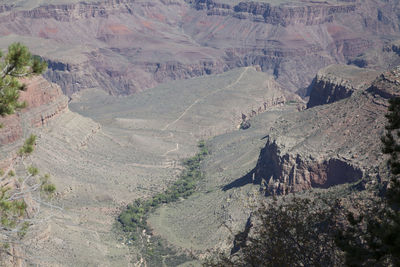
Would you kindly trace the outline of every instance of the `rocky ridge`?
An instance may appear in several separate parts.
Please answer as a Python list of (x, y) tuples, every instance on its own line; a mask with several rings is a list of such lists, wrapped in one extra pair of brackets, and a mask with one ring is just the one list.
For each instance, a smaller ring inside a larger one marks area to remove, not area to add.
[(310, 98), (307, 104), (308, 109), (309, 108), (316, 106), (335, 102), (351, 96), (355, 91), (364, 89), (369, 86), (374, 79), (378, 76), (379, 72), (371, 70), (359, 68), (351, 65), (331, 65), (319, 71), (309, 87), (310, 94)]
[[(265, 137), (267, 141), (265, 146), (261, 151), (257, 165), (248, 176), (252, 178), (254, 183), (259, 183), (268, 194), (286, 194), (290, 192), (297, 192), (313, 188), (326, 188), (335, 185), (354, 182), (369, 176), (379, 176), (379, 167), (381, 163), (380, 138), (384, 132), (385, 115), (388, 106), (387, 99), (396, 96), (400, 96), (400, 67), (383, 74), (374, 81), (369, 87), (354, 93), (344, 100), (330, 104), (314, 107), (290, 116), (283, 116), (274, 123), (269, 135)], [(341, 84), (331, 84), (331, 88)]]
[[(67, 95), (86, 88), (101, 88), (112, 94), (131, 94), (169, 80), (183, 79), (223, 72), (233, 68), (259, 65), (263, 71), (274, 75), (285, 88), (293, 91), (307, 87), (319, 69), (334, 63), (344, 63), (372, 47), (382, 47), (387, 44), (380, 36), (385, 36), (385, 40), (398, 39), (398, 8), (394, 0), (376, 3), (371, 0), (364, 3), (360, 1), (323, 3), (317, 2), (265, 3), (256, 1), (229, 3), (225, 1), (163, 1), (141, 2), (126, 0), (119, 0), (78, 2), (65, 0), (60, 4), (48, 4), (33, 8), (22, 9), (15, 6), (4, 9), (0, 16), (0, 44), (4, 47), (14, 40), (25, 40), (33, 45), (32, 50), (47, 59), (50, 67), (46, 78), (59, 84)], [(380, 10), (380, 16), (370, 10)], [(77, 46), (81, 49), (65, 49)]]
[(38, 76), (20, 81), (27, 85), (26, 91), (20, 91), (20, 101), (25, 101), (28, 107), (15, 114), (0, 118), (0, 123), (4, 124), (0, 131), (0, 143), (1, 147), (0, 168), (5, 168), (10, 164), (12, 159), (16, 154), (17, 147), (23, 142), (23, 138), (26, 137), (32, 128), (39, 127), (47, 124), (49, 120), (65, 112), (68, 108), (68, 99), (62, 92), (58, 85), (50, 83), (41, 76)]

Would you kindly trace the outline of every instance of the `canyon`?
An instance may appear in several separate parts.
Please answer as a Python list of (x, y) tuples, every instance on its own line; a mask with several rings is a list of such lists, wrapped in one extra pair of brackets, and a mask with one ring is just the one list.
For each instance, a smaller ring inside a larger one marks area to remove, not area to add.
[(0, 15), (0, 44), (4, 45), (18, 39), (30, 44), (31, 50), (45, 58), (49, 63), (49, 71), (44, 76), (51, 81), (58, 83), (67, 95), (86, 88), (100, 88), (113, 95), (128, 94), (150, 88), (162, 82), (219, 73), (238, 67), (260, 66), (263, 71), (273, 75), (287, 89), (294, 91), (306, 88), (318, 70), (332, 63), (345, 63), (372, 48), (380, 47), (384, 50), (389, 42), (398, 40), (398, 6), (396, 1), (339, 2), (256, 2), (192, 1), (157, 1), (147, 2), (127, 0), (115, 1), (79, 2), (63, 0), (48, 4), (33, 1), (17, 2), (12, 5), (5, 5)]
[(305, 1), (169, 0), (140, 1), (132, 0), (81, 1), (67, 0), (48, 1), (31, 0), (27, 1), (0, 1), (0, 47), (5, 48), (14, 41), (22, 42), (48, 62), (48, 70), (43, 76), (26, 79), (27, 90), (20, 95), (29, 107), (13, 115), (0, 118), (0, 169), (13, 169), (17, 150), (31, 132), (37, 135), (36, 149), (30, 161), (41, 170), (50, 173), (58, 190), (52, 203), (61, 209), (43, 207), (43, 216), (50, 219), (33, 227), (24, 239), (24, 263), (42, 266), (151, 266), (140, 247), (127, 243), (115, 230), (116, 217), (126, 205), (137, 199), (146, 199), (170, 187), (182, 171), (182, 160), (196, 154), (198, 140), (205, 140), (210, 153), (202, 164), (204, 179), (197, 186), (196, 193), (175, 203), (164, 204), (148, 217), (148, 232), (166, 242), (173, 252), (153, 266), (197, 266), (213, 251), (232, 249), (234, 235), (243, 230), (257, 204), (274, 195), (328, 192), (339, 195), (357, 188), (361, 191), (384, 182), (387, 172), (378, 138), (383, 135), (389, 98), (400, 96), (400, 5), (398, 0)]

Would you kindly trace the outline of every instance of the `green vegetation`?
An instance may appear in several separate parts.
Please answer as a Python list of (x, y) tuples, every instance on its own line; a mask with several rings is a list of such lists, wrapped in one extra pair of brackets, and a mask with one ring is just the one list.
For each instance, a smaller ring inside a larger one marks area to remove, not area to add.
[(49, 196), (51, 197), (52, 195), (56, 190), (56, 186), (52, 183), (50, 181), (50, 176), (49, 174), (45, 174), (44, 176), (40, 178), (41, 190), (43, 192)]
[[(5, 178), (12, 181), (7, 183), (13, 186), (0, 186), (0, 224), (1, 228), (0, 249), (0, 260), (3, 253), (14, 255), (10, 247), (25, 236), (31, 223), (27, 219), (27, 204), (25, 200), (27, 196), (33, 201), (34, 194), (41, 189), (38, 194), (44, 192), (46, 196), (51, 196), (55, 191), (55, 186), (49, 182), (49, 176), (45, 176), (38, 181), (39, 170), (33, 166), (29, 166), (24, 177), (16, 177), (16, 173), (11, 169)], [(20, 109), (26, 107), (26, 102), (19, 102), (19, 92), (26, 89), (25, 85), (20, 83), (19, 79), (25, 77), (42, 73), (48, 66), (38, 57), (32, 56), (27, 47), (19, 43), (14, 43), (9, 46), (7, 55), (4, 56), (0, 51), (0, 116), (4, 116), (11, 114)], [(33, 152), (36, 140), (36, 135), (31, 135), (25, 141), (23, 145), (18, 152), (21, 161)], [(1, 170), (0, 176), (4, 176), (4, 171)], [(29, 219), (33, 218), (35, 214), (30, 214)], [(1, 123), (0, 128), (5, 127)]]
[(173, 202), (178, 200), (181, 198), (186, 198), (195, 192), (196, 185), (202, 177), (201, 166), (201, 162), (209, 153), (204, 141), (200, 141), (197, 147), (201, 150), (193, 157), (188, 159), (183, 162), (185, 169), (180, 176), (178, 180), (174, 183), (168, 189), (161, 193), (159, 193), (147, 200), (137, 199), (133, 203), (128, 205), (126, 209), (119, 215), (118, 219), (123, 231), (127, 233), (129, 239), (136, 240), (140, 229), (144, 229), (146, 226), (146, 221), (149, 213), (162, 204)]
[(25, 212), (27, 206), (24, 200), (10, 200), (10, 193), (9, 195), (10, 188), (6, 187), (2, 187), (0, 190), (0, 225), (6, 228), (12, 228), (16, 227), (19, 221), (19, 218), (23, 216)]
[[(20, 177), (19, 179), (14, 178), (18, 184), (17, 188), (12, 188), (4, 186), (0, 188), (0, 225), (4, 231), (17, 234), (13, 237), (10, 235), (6, 235), (7, 239), (0, 239), (0, 244), (8, 244), (8, 242), (15, 242), (12, 238), (20, 238), (24, 237), (30, 225), (26, 220), (25, 222), (26, 217), (27, 205), (24, 198), (29, 194), (30, 195), (34, 194), (38, 187), (40, 189), (40, 193), (44, 192), (44, 196), (51, 197), (56, 190), (55, 185), (50, 182), (50, 176), (47, 174), (39, 178), (34, 178), (39, 175), (39, 169), (33, 166), (29, 166), (26, 170), (26, 175), (24, 178)], [(15, 176), (14, 171), (12, 176)], [(29, 179), (29, 184), (26, 183)]]
[(30, 175), (34, 176), (38, 174), (39, 172), (38, 168), (37, 168), (33, 166), (29, 166), (27, 170)]
[[(217, 255), (210, 258), (204, 263), (204, 266), (258, 266), (343, 266), (343, 258), (340, 251), (335, 245), (336, 221), (338, 214), (338, 210), (335, 203), (329, 202), (324, 198), (313, 199), (296, 197), (290, 198), (288, 199), (282, 198), (280, 203), (276, 199), (271, 203), (267, 205), (263, 205), (253, 213), (251, 224), (247, 225), (246, 229), (235, 236), (235, 253), (229, 256), (223, 254)], [(249, 235), (251, 229), (254, 223), (254, 228), (253, 235)]]
[(400, 266), (400, 162), (400, 98), (394, 98), (389, 100), (390, 105), (388, 114), (386, 116), (388, 123), (386, 127), (387, 133), (382, 137), (383, 149), (383, 153), (389, 154), (388, 164), (390, 167), (390, 180), (384, 195), (384, 199), (376, 201), (372, 206), (363, 211), (358, 210), (356, 214), (348, 212), (348, 226), (343, 229), (339, 234), (337, 241), (339, 247), (345, 252), (346, 258), (346, 264), (349, 266)]
[(22, 156), (31, 154), (33, 152), (35, 143), (36, 141), (36, 136), (32, 134), (25, 140), (25, 141), (23, 146), (22, 146), (18, 152), (19, 155)]
[[(235, 253), (228, 256), (222, 253), (211, 258), (203, 264), (207, 266), (351, 266), (400, 266), (400, 98), (389, 99), (389, 112), (386, 116), (388, 120), (387, 131), (382, 140), (384, 153), (389, 155), (388, 164), (390, 168), (390, 180), (373, 188), (354, 194), (358, 197), (343, 198), (332, 202), (331, 200), (337, 198), (337, 191), (330, 198), (326, 192), (317, 204), (318, 197), (313, 194), (313, 200), (294, 197), (288, 202), (274, 203), (262, 207), (253, 213), (252, 225), (248, 225), (245, 230), (235, 236)], [(342, 205), (347, 202), (355, 212), (351, 212), (344, 210)], [(252, 235), (248, 234), (253, 229)]]
[(26, 102), (19, 102), (19, 91), (26, 89), (25, 85), (20, 83), (18, 79), (27, 76), (40, 74), (47, 68), (47, 64), (38, 57), (36, 56), (32, 56), (27, 47), (19, 43), (13, 43), (8, 48), (8, 54), (4, 56), (0, 51), (0, 115), (4, 116), (8, 114), (12, 114), (17, 110), (26, 107)]
[(168, 266), (172, 266), (174, 267), (188, 261), (193, 260), (194, 259), (183, 253), (177, 253), (175, 250), (168, 246), (167, 242), (156, 236), (151, 236), (150, 241), (145, 244), (142, 254), (145, 259), (148, 266), (161, 266), (159, 265)]

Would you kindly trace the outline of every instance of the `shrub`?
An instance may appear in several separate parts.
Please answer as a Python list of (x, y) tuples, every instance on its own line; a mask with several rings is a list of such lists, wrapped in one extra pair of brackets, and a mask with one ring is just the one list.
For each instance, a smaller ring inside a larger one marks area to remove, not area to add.
[(195, 156), (183, 161), (183, 164), (185, 168), (178, 180), (162, 193), (159, 193), (147, 200), (141, 200), (137, 199), (133, 203), (128, 205), (126, 209), (119, 215), (117, 220), (122, 228), (123, 231), (130, 233), (128, 236), (136, 238), (139, 228), (144, 228), (146, 224), (146, 220), (149, 212), (150, 212), (161, 205), (179, 200), (181, 198), (186, 198), (195, 192), (196, 184), (202, 177), (201, 166), (201, 162), (209, 153), (204, 141), (200, 141), (198, 147), (200, 150)]

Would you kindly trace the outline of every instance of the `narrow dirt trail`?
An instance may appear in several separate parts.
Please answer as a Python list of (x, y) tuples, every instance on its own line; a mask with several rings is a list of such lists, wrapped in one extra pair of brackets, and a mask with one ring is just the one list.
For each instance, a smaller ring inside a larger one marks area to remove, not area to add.
[(178, 151), (179, 149), (179, 145), (180, 144), (176, 143), (176, 148), (170, 150), (164, 153), (162, 156), (166, 156), (168, 154), (172, 152)]
[(170, 126), (176, 123), (183, 118), (190, 109), (200, 101), (216, 93), (230, 88), (234, 86), (239, 83), (242, 78), (249, 68), (250, 67), (246, 67), (237, 79), (232, 83), (228, 85), (227, 86), (211, 92), (208, 94), (195, 100), (189, 107), (184, 110), (184, 111), (177, 119), (170, 123), (165, 126), (162, 130), (163, 131), (167, 130)]

